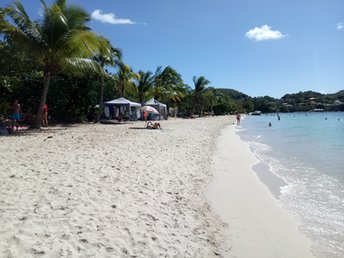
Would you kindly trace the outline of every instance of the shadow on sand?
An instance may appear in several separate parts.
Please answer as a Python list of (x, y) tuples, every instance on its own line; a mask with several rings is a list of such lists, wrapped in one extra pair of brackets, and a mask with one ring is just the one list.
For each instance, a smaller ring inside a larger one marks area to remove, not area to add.
[(40, 129), (33, 129), (25, 126), (20, 126), (18, 132), (16, 129), (12, 132), (7, 135), (0, 135), (1, 138), (1, 136), (14, 137), (20, 137), (32, 135), (45, 134), (49, 134), (54, 133), (60, 131), (66, 130), (69, 128), (76, 127), (79, 125), (77, 124), (69, 124), (65, 123), (63, 124), (52, 124), (48, 126), (50, 127), (43, 127)]
[(145, 127), (129, 127), (129, 129), (136, 130), (147, 130), (147, 128)]

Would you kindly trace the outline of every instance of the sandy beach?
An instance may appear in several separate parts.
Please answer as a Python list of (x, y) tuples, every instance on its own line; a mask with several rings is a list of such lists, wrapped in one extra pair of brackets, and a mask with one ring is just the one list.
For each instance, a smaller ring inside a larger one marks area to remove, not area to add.
[[(266, 188), (251, 171), (250, 167), (255, 161), (247, 146), (234, 135), (233, 119), (227, 116), (187, 120), (171, 119), (162, 122), (163, 130), (143, 130), (143, 122), (115, 125), (93, 124), (51, 127), (40, 132), (25, 132), (17, 136), (0, 137), (0, 257), (311, 257), (308, 242), (297, 229), (297, 225), (293, 218), (279, 207), (277, 202)], [(228, 138), (229, 144), (222, 137)]]
[(298, 223), (293, 216), (281, 207), (274, 195), (273, 187), (269, 188), (260, 181), (258, 175), (251, 169), (255, 164), (259, 164), (259, 160), (252, 154), (247, 143), (243, 142), (235, 132), (239, 128), (231, 126), (222, 130), (217, 140), (217, 148), (215, 152), (211, 170), (214, 174), (214, 178), (209, 188), (208, 195), (212, 208), (220, 215), (222, 220), (227, 223), (225, 242), (222, 244), (221, 253), (224, 257), (258, 257), (263, 258), (286, 257), (297, 257), (301, 258), (312, 257), (310, 240), (301, 233), (298, 228)]
[(117, 125), (90, 124), (65, 127), (52, 127), (41, 132), (29, 132), (14, 136), (0, 137), (0, 257), (213, 257), (219, 252), (218, 248), (222, 240), (224, 225), (210, 209), (204, 194), (211, 179), (210, 166), (216, 137), (222, 128), (230, 122), (228, 117), (214, 117), (194, 120), (171, 119), (162, 123), (163, 130), (151, 130), (143, 129), (143, 122)]

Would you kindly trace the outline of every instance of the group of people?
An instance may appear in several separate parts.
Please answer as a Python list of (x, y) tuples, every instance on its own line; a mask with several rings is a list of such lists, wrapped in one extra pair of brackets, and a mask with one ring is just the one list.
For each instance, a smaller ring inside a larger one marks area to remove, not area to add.
[[(239, 125), (241, 120), (241, 116), (239, 113), (236, 115), (236, 119), (237, 125)], [(277, 119), (280, 120), (281, 120), (280, 116), (281, 115), (277, 114)], [(270, 123), (269, 121), (268, 126), (271, 127), (272, 125), (271, 121)], [(327, 119), (326, 117), (325, 119)]]
[[(15, 126), (18, 131), (19, 125), (19, 124), (23, 119), (21, 106), (18, 100), (16, 98), (13, 103), (11, 107), (12, 112), (11, 115), (11, 121), (12, 121), (11, 125), (11, 129), (14, 130)], [(149, 122), (151, 121), (147, 122), (149, 113), (148, 112), (144, 112), (144, 118), (146, 126), (149, 129), (162, 129), (161, 124), (156, 122), (155, 123)], [(44, 104), (42, 112), (42, 126), (44, 127), (48, 127), (48, 105)]]
[[(19, 127), (19, 122), (23, 120), (23, 118), (21, 106), (18, 100), (16, 98), (13, 103), (11, 107), (12, 112), (11, 114), (12, 126), (12, 130), (14, 130), (15, 126), (17, 131)], [(44, 127), (48, 127), (48, 106), (46, 103), (43, 107), (42, 118), (42, 126)]]

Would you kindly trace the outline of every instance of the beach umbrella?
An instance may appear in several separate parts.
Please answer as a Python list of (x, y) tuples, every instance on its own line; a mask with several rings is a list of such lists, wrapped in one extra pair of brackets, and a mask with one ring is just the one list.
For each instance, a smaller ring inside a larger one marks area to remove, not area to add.
[(154, 108), (150, 106), (142, 106), (144, 107), (140, 108), (141, 111), (150, 113), (159, 114), (159, 112)]

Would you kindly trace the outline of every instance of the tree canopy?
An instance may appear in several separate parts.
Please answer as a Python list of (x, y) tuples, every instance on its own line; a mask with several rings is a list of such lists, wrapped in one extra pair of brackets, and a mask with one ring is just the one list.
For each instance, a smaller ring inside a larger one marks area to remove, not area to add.
[[(76, 122), (88, 120), (100, 120), (104, 100), (110, 100), (117, 97), (126, 97), (133, 101), (143, 103), (153, 97), (169, 106), (178, 108), (180, 116), (216, 114), (216, 115), (259, 110), (263, 112), (279, 112), (310, 111), (316, 109), (332, 111), (344, 110), (344, 91), (331, 94), (323, 94), (311, 91), (287, 94), (280, 99), (273, 98), (268, 96), (258, 97), (251, 97), (235, 89), (216, 88), (205, 76), (193, 77), (193, 85), (185, 84), (180, 73), (173, 67), (169, 66), (163, 67), (158, 65), (154, 72), (141, 70), (137, 72), (122, 60), (124, 59), (121, 49), (113, 47), (113, 43), (87, 26), (91, 16), (82, 8), (75, 5), (68, 5), (66, 0), (57, 0), (49, 6), (42, 0), (43, 16), (38, 20), (31, 20), (20, 1), (15, 1), (12, 6), (0, 9), (0, 117), (9, 117), (11, 104), (14, 99), (18, 99), (22, 105), (26, 120), (31, 121), (34, 128), (40, 128), (44, 103), (48, 103), (52, 121), (72, 121)], [(94, 108), (97, 104), (100, 108), (96, 116)], [(108, 67), (115, 67), (111, 69), (112, 73), (108, 72)]]

